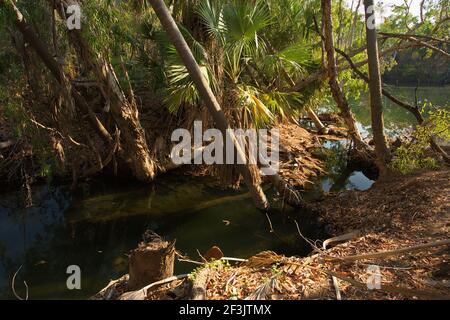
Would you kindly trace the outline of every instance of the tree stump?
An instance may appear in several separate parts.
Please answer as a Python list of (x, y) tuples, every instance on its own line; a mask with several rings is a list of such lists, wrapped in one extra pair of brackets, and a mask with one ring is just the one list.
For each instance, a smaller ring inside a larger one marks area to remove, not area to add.
[(175, 242), (168, 242), (163, 240), (155, 234), (151, 233), (148, 239), (149, 234), (147, 232), (144, 237), (144, 241), (139, 244), (138, 248), (131, 251), (129, 259), (129, 277), (128, 290), (131, 291), (140, 289), (150, 284), (169, 277), (173, 276), (175, 256)]

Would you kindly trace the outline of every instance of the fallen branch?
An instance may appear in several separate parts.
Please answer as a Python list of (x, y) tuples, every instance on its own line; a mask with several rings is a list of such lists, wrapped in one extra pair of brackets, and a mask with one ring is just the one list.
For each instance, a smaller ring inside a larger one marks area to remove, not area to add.
[[(361, 232), (357, 229), (356, 231), (346, 234), (328, 239), (323, 242), (323, 249), (326, 250), (328, 245), (332, 243), (345, 241), (354, 239), (355, 238), (360, 236)], [(332, 275), (332, 280), (334, 288), (335, 288), (336, 296), (337, 300), (342, 300), (339, 284), (336, 277)]]
[[(385, 284), (381, 286), (382, 287), (378, 290), (390, 293), (400, 294), (404, 296), (413, 298), (415, 297), (419, 297), (431, 299), (440, 299), (438, 300), (445, 299), (449, 301), (450, 297), (435, 291), (427, 291), (404, 288), (394, 286)], [(357, 287), (362, 289), (369, 290), (366, 284), (365, 284), (339, 273), (328, 270), (319, 269), (324, 273), (331, 276), (338, 278), (351, 284)]]
[(340, 242), (345, 241), (351, 240), (361, 236), (361, 232), (358, 230), (352, 232), (339, 236), (328, 239), (323, 242), (323, 249), (326, 250), (326, 247), (332, 243)]
[(148, 290), (149, 290), (157, 286), (163, 285), (175, 281), (184, 279), (188, 277), (188, 274), (182, 274), (184, 275), (173, 276), (153, 283), (141, 289), (134, 291), (125, 293), (121, 295), (118, 299), (119, 300), (145, 300), (148, 294)]
[(344, 257), (325, 257), (324, 260), (328, 262), (335, 262), (342, 261), (348, 262), (362, 260), (384, 258), (394, 256), (403, 255), (401, 254), (416, 252), (421, 251), (432, 248), (442, 246), (446, 246), (450, 245), (450, 240), (445, 240), (436, 242), (414, 246), (395, 250), (373, 253), (357, 255), (350, 256)]

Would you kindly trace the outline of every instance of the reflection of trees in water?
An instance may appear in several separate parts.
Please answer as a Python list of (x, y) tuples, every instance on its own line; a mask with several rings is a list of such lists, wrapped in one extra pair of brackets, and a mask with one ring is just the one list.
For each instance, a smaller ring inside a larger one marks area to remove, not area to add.
[[(0, 217), (0, 223), (10, 225), (12, 232), (6, 236), (0, 235), (0, 280), (0, 297), (14, 298), (10, 289), (10, 279), (19, 266), (24, 264), (17, 279), (18, 294), (22, 294), (23, 280), (27, 280), (31, 299), (42, 298), (86, 298), (107, 284), (109, 279), (121, 276), (127, 269), (127, 252), (136, 246), (146, 228), (151, 228), (169, 239), (177, 238), (180, 251), (196, 256), (196, 249), (206, 250), (213, 245), (218, 245), (229, 254), (245, 257), (264, 249), (293, 250), (301, 252), (304, 242), (298, 243), (298, 235), (294, 224), (290, 221), (284, 221), (284, 215), (273, 215), (272, 220), (277, 232), (283, 235), (282, 240), (274, 238), (270, 232), (265, 219), (260, 219), (260, 212), (237, 192), (218, 190), (210, 185), (211, 181), (200, 178), (194, 185), (191, 181), (172, 184), (169, 178), (160, 183), (156, 184), (155, 192), (149, 191), (144, 192), (139, 188), (133, 192), (126, 188), (93, 192), (86, 198), (82, 196), (69, 209), (64, 191), (52, 191), (35, 198), (36, 206), (25, 210), (23, 216), (19, 208), (10, 209), (7, 219)], [(82, 291), (68, 291), (66, 287), (66, 268), (73, 264), (79, 265), (82, 273)], [(302, 231), (308, 236), (320, 229), (315, 225), (307, 226), (302, 223)], [(223, 225), (223, 218), (232, 222), (230, 226)], [(26, 233), (22, 227), (24, 223), (26, 227)]]
[[(399, 99), (415, 105), (416, 99), (419, 106), (430, 103), (433, 105), (447, 108), (450, 100), (449, 87), (419, 87), (416, 92), (416, 87), (389, 87), (389, 90), (394, 93)], [(391, 101), (385, 97), (383, 97), (385, 127), (387, 131), (391, 131), (391, 135), (395, 133), (395, 131), (401, 131), (416, 124), (416, 121), (412, 114), (396, 105)], [(364, 127), (369, 128), (371, 124), (370, 106), (368, 94), (362, 93), (360, 98), (352, 101), (352, 107), (355, 113), (357, 119)]]
[[(25, 278), (30, 285), (30, 295), (33, 291), (32, 284), (36, 283), (35, 279), (39, 279), (34, 274), (40, 261), (45, 260), (47, 264), (50, 268), (50, 272), (53, 272), (51, 268), (52, 252), (48, 250), (48, 246), (54, 239), (52, 233), (61, 225), (64, 210), (68, 205), (67, 199), (59, 189), (52, 190), (45, 186), (34, 187), (33, 196), (37, 205), (29, 208), (23, 208), (17, 200), (19, 196), (18, 193), (6, 195), (2, 195), (3, 200), (1, 204), (11, 206), (0, 208), (1, 211), (7, 213), (1, 217), (3, 227), (7, 230), (6, 234), (0, 235), (0, 250), (1, 262), (0, 281), (1, 285), (0, 292), (0, 296), (7, 298), (14, 298), (10, 285), (11, 279), (13, 275), (21, 265), (24, 265), (17, 277), (18, 283), (22, 284)], [(33, 278), (33, 282), (28, 280)]]
[(324, 183), (329, 184), (329, 192), (338, 192), (344, 190), (365, 188), (368, 186), (358, 185), (358, 182), (355, 183), (350, 180), (355, 173), (359, 172), (369, 180), (377, 179), (376, 178), (371, 168), (362, 167), (361, 163), (352, 161), (349, 158), (349, 145), (347, 141), (330, 142), (330, 141), (325, 144), (321, 155), (326, 164), (327, 175), (324, 179)]

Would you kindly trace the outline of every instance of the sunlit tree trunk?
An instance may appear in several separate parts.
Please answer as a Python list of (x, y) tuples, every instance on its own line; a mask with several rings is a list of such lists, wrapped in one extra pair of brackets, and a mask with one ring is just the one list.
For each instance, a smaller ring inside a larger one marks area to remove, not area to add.
[[(190, 49), (178, 28), (163, 0), (150, 0), (151, 4), (169, 37), (179, 54), (198, 90), (201, 97), (209, 111), (217, 127), (225, 135), (229, 126), (223, 111), (212, 91), (207, 81), (204, 77)], [(269, 205), (265, 195), (259, 183), (257, 183), (257, 177), (254, 177), (252, 171), (248, 165), (240, 165), (239, 169), (257, 207), (261, 209), (268, 209)], [(232, 132), (229, 136), (233, 141), (236, 149), (238, 158), (245, 162), (245, 155), (236, 138)]]
[[(135, 177), (140, 180), (146, 182), (152, 181), (156, 173), (156, 166), (152, 158), (151, 158), (144, 131), (140, 123), (137, 107), (133, 101), (128, 101), (118, 82), (116, 75), (112, 66), (102, 55), (96, 55), (91, 49), (81, 34), (80, 30), (74, 29), (68, 32), (70, 41), (77, 53), (79, 61), (85, 65), (88, 69), (93, 71), (95, 77), (99, 84), (111, 113), (121, 133), (123, 150), (120, 155), (126, 159)], [(68, 1), (58, 0), (54, 2), (62, 19), (64, 16), (64, 12), (69, 4), (80, 4), (74, 0)], [(49, 1), (52, 5), (54, 1)]]
[(378, 52), (377, 35), (375, 24), (374, 0), (364, 0), (366, 23), (366, 36), (369, 72), (369, 79), (370, 101), (371, 108), (372, 128), (374, 140), (377, 165), (382, 175), (387, 173), (387, 164), (389, 160), (389, 153), (384, 132), (383, 107), (382, 102), (382, 86), (380, 69)]
[(348, 102), (338, 82), (338, 74), (335, 54), (333, 34), (332, 14), (331, 7), (331, 0), (321, 0), (322, 16), (324, 43), (327, 59), (327, 69), (330, 87), (333, 97), (341, 112), (341, 115), (344, 120), (350, 135), (357, 148), (366, 148), (366, 143), (364, 142), (356, 125), (355, 117), (350, 109)]
[(315, 125), (315, 126), (318, 131), (318, 133), (322, 134), (327, 132), (327, 128), (326, 127), (322, 122), (319, 117), (310, 106), (309, 108), (308, 106), (307, 111), (308, 115)]

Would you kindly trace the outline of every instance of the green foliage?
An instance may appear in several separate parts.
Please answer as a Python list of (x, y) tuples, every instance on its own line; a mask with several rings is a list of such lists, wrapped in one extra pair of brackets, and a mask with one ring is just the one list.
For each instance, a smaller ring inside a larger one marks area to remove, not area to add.
[(399, 147), (396, 151), (394, 159), (391, 164), (394, 169), (404, 173), (408, 173), (421, 168), (435, 169), (439, 167), (438, 162), (433, 158), (427, 155), (427, 150), (430, 144), (431, 137), (437, 140), (450, 141), (450, 128), (448, 124), (450, 123), (450, 111), (443, 109), (435, 109), (428, 112), (428, 121), (423, 125), (417, 126), (412, 135), (412, 141), (408, 145)]
[(206, 268), (210, 269), (212, 271), (226, 270), (230, 268), (231, 266), (228, 261), (224, 260), (214, 260), (193, 270), (188, 276), (188, 278), (192, 281), (194, 281), (198, 275), (200, 271)]

